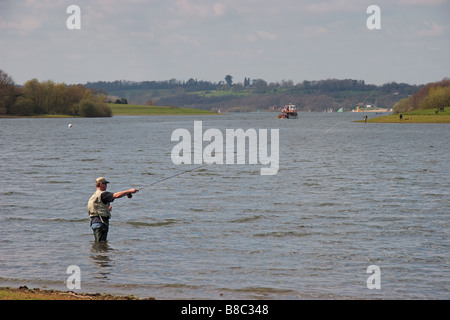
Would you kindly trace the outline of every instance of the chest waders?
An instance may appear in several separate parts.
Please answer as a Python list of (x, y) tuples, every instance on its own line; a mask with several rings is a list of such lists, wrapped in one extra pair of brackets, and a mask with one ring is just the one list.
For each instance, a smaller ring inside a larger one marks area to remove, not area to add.
[[(88, 213), (91, 218), (91, 226), (93, 230), (95, 239), (96, 242), (105, 241), (107, 240), (107, 236), (109, 229), (109, 219), (111, 215), (109, 209), (110, 203), (104, 204), (101, 199), (101, 196), (104, 191), (98, 190), (90, 197), (88, 204)], [(100, 219), (101, 223), (99, 222), (92, 223), (92, 220), (97, 217)]]

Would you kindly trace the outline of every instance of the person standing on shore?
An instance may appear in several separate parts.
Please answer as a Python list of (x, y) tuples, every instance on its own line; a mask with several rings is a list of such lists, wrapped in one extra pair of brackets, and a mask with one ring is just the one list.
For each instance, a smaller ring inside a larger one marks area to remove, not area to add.
[(95, 242), (106, 241), (109, 228), (109, 220), (111, 216), (111, 212), (112, 208), (110, 204), (112, 202), (116, 199), (125, 196), (131, 197), (131, 195), (139, 191), (138, 189), (131, 189), (124, 191), (113, 193), (106, 191), (108, 182), (104, 177), (97, 178), (95, 183), (97, 188), (96, 192), (90, 198), (87, 205), (89, 215), (91, 219), (90, 224), (94, 232)]

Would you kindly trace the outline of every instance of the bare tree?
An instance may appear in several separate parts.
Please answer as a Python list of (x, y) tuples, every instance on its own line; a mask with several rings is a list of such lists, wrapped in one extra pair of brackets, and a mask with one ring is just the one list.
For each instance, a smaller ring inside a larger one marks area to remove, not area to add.
[(0, 114), (4, 114), (9, 113), (17, 97), (17, 92), (14, 81), (7, 73), (0, 69)]

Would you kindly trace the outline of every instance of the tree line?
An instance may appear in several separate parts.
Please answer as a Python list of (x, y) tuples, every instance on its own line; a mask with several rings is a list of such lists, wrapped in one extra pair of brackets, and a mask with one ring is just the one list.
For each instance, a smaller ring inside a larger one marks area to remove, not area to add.
[(393, 113), (398, 113), (411, 111), (423, 109), (429, 109), (436, 108), (436, 111), (440, 110), (441, 108), (450, 107), (450, 78), (445, 78), (442, 80), (437, 82), (429, 83), (424, 86), (412, 96), (407, 98), (402, 99), (395, 104), (393, 108)]
[(158, 105), (168, 105), (180, 107), (228, 111), (256, 111), (260, 109), (274, 109), (289, 103), (295, 103), (300, 111), (320, 111), (331, 109), (335, 111), (342, 107), (347, 110), (354, 108), (361, 103), (373, 104), (382, 107), (390, 108), (401, 99), (415, 93), (421, 86), (392, 82), (381, 85), (366, 84), (364, 80), (346, 79), (330, 79), (314, 81), (307, 80), (296, 83), (291, 80), (283, 80), (275, 82), (268, 82), (263, 79), (252, 79), (246, 76), (242, 82), (235, 82), (231, 75), (227, 75), (220, 82), (202, 81), (192, 78), (186, 81), (172, 79), (165, 81), (145, 81), (139, 82), (120, 80), (109, 82), (102, 81), (94, 82), (89, 82), (85, 85), (92, 90), (103, 90), (111, 95), (120, 96), (126, 96), (128, 100), (138, 104), (152, 103)]
[[(319, 112), (330, 109), (336, 111), (342, 107), (347, 111), (354, 109), (357, 105), (368, 104), (389, 109), (402, 98), (410, 95), (417, 91), (420, 86), (391, 82), (378, 86), (366, 83), (362, 80), (346, 79), (330, 79), (315, 81), (305, 81), (295, 84), (290, 80), (269, 83), (262, 79), (244, 78), (245, 87), (242, 83), (234, 84), (230, 78), (226, 76), (225, 80), (226, 84), (218, 85), (215, 91), (211, 90), (193, 92), (179, 89), (172, 92), (162, 91), (158, 97), (158, 90), (144, 91), (127, 91), (135, 96), (129, 96), (130, 99), (138, 99), (146, 94), (152, 95), (151, 99), (159, 105), (171, 105), (179, 107), (193, 107), (202, 109), (228, 111), (239, 111), (276, 110), (285, 105), (291, 103), (295, 104), (300, 111), (314, 111)], [(120, 94), (127, 94), (126, 90), (121, 90)]]
[(232, 75), (226, 75), (222, 81), (215, 82), (199, 80), (192, 78), (186, 81), (178, 80), (174, 78), (163, 81), (142, 81), (138, 82), (125, 80), (107, 81), (87, 82), (86, 87), (90, 89), (103, 90), (107, 92), (114, 92), (124, 90), (148, 90), (153, 89), (157, 90), (164, 89), (183, 89), (184, 92), (203, 91), (213, 90), (217, 91), (224, 90), (238, 91), (244, 89), (251, 90), (255, 93), (262, 93), (282, 89), (291, 93), (299, 92), (310, 93), (322, 93), (353, 90), (354, 91), (371, 91), (376, 88), (379, 93), (390, 93), (407, 90), (411, 92), (415, 91), (418, 87), (403, 83), (390, 82), (379, 86), (366, 84), (364, 80), (346, 79), (330, 79), (314, 81), (305, 80), (296, 84), (291, 80), (284, 80), (273, 82), (268, 82), (263, 79), (252, 79), (245, 77), (243, 82), (234, 83)]
[(32, 79), (28, 81), (22, 86), (16, 85), (12, 77), (0, 69), (0, 115), (17, 115), (21, 116), (44, 115), (42, 114), (50, 115), (54, 114), (87, 117), (108, 117), (112, 116), (112, 111), (106, 103), (107, 99), (106, 95), (101, 93), (95, 93), (82, 84), (72, 85), (68, 85), (64, 83), (56, 83), (50, 80), (41, 82), (36, 79)]
[[(263, 79), (244, 78), (243, 82), (234, 82), (232, 75), (226, 75), (222, 81), (215, 82), (193, 79), (183, 81), (172, 78), (166, 81), (143, 81), (139, 82), (122, 80), (89, 82), (85, 84), (70, 85), (48, 81), (29, 80), (22, 86), (16, 85), (10, 76), (0, 69), (0, 115), (19, 115), (64, 114), (74, 116), (112, 116), (112, 111), (106, 104), (112, 96), (127, 98), (116, 99), (114, 103), (131, 103), (165, 105), (212, 110), (217, 109), (233, 111), (254, 111), (260, 109), (271, 109), (290, 103), (295, 103), (300, 111), (322, 111), (326, 109), (336, 110), (343, 106), (348, 110), (360, 103), (373, 104), (382, 107), (391, 107), (401, 99), (417, 92), (422, 86), (391, 82), (379, 86), (367, 84), (363, 80), (345, 79), (330, 79), (314, 81), (303, 81), (295, 84), (291, 79), (274, 82), (268, 82)], [(402, 102), (401, 106), (405, 106), (407, 102)], [(438, 93), (442, 94), (441, 89), (437, 89)]]

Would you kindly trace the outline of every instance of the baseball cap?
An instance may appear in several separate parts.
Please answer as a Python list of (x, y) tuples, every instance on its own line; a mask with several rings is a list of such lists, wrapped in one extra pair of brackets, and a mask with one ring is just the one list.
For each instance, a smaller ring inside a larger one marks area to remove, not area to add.
[(107, 184), (111, 182), (107, 181), (104, 177), (100, 177), (96, 179), (96, 184), (103, 183)]

